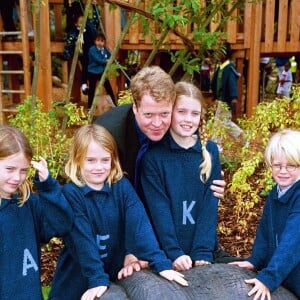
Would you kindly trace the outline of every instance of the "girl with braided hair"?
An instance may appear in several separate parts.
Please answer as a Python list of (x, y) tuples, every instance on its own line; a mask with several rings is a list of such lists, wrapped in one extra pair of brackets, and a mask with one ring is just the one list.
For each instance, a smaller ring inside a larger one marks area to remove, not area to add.
[(215, 179), (221, 179), (221, 167), (217, 145), (213, 142), (208, 140), (204, 129), (203, 110), (203, 97), (199, 89), (190, 82), (179, 82), (175, 85), (176, 91), (176, 98), (172, 114), (172, 120), (170, 129), (161, 142), (154, 145), (145, 153), (142, 160), (141, 181), (144, 197), (144, 201), (161, 247), (172, 261), (174, 269), (180, 271), (188, 270), (193, 267), (213, 263), (213, 252), (218, 248), (217, 231), (218, 199), (214, 196), (210, 186)]

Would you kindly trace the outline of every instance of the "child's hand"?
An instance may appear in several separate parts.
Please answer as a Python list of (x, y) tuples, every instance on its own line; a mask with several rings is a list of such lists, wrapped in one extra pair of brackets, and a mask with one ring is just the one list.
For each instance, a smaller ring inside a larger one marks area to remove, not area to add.
[(254, 286), (248, 294), (248, 296), (251, 296), (255, 294), (253, 300), (265, 300), (263, 299), (271, 300), (271, 296), (270, 291), (264, 284), (257, 279), (255, 278), (246, 280), (246, 278), (245, 283), (254, 285)]
[(254, 269), (254, 265), (247, 261), (233, 261), (235, 262), (231, 262), (228, 264), (235, 265), (236, 265), (240, 267), (245, 269), (252, 270)]
[(202, 266), (211, 264), (211, 262), (203, 260), (198, 260), (200, 261), (195, 261), (195, 266)]
[(132, 272), (137, 272), (141, 270), (142, 269), (148, 268), (149, 266), (147, 261), (139, 260), (133, 255), (131, 254), (127, 254), (124, 261), (124, 266), (118, 273), (118, 278), (119, 280), (130, 276), (134, 273)]
[(103, 294), (104, 294), (108, 287), (106, 286), (100, 286), (93, 288), (89, 289), (82, 295), (81, 300), (91, 300), (100, 299)]
[(174, 260), (173, 264), (173, 268), (178, 271), (183, 271), (188, 270), (192, 268), (192, 261), (190, 257), (191, 256), (185, 255), (181, 255), (183, 256), (179, 256), (176, 260)]
[(179, 284), (183, 286), (188, 286), (188, 282), (184, 279), (184, 275), (176, 271), (172, 270), (164, 270), (166, 271), (159, 272), (160, 276), (161, 276), (170, 281), (174, 281)]
[(41, 182), (45, 181), (48, 177), (49, 176), (49, 172), (47, 167), (47, 163), (45, 159), (44, 158), (40, 156), (39, 158), (40, 160), (39, 162), (35, 161), (31, 161), (31, 163), (33, 167), (38, 173), (39, 179)]
[[(226, 185), (226, 183), (223, 179), (221, 180), (213, 180), (212, 185), (211, 184), (210, 188), (213, 192), (214, 196), (220, 199), (224, 198), (225, 189)], [(222, 170), (222, 177), (224, 177), (224, 173)]]

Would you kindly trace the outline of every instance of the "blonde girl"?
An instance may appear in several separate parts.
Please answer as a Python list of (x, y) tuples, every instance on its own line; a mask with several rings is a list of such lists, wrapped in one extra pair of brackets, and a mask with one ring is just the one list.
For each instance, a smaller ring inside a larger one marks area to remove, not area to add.
[[(39, 161), (31, 161), (33, 153), (28, 141), (21, 131), (13, 127), (1, 125), (0, 130), (0, 244), (0, 300), (23, 299), (42, 300), (40, 276), (40, 251), (41, 243), (46, 243), (54, 236), (61, 236), (70, 230), (72, 223), (72, 212), (71, 208), (61, 192), (58, 182), (50, 177), (45, 159), (41, 157)], [(26, 179), (27, 173), (31, 163), (38, 173), (33, 180), (39, 195), (33, 194)]]
[(203, 113), (203, 96), (196, 86), (188, 82), (179, 82), (175, 85), (176, 91), (176, 98), (173, 110), (170, 130), (163, 140), (152, 147), (143, 157), (141, 182), (147, 208), (150, 214), (154, 229), (162, 248), (173, 263), (174, 268), (181, 271), (190, 269), (193, 265), (198, 266), (213, 263), (213, 253), (218, 248), (217, 237), (218, 199), (214, 196), (210, 186), (213, 180), (221, 179), (221, 168), (218, 149), (216, 144), (207, 140), (204, 128), (201, 124), (201, 117)]
[(172, 264), (160, 249), (142, 204), (130, 183), (123, 175), (119, 161), (116, 144), (110, 133), (105, 128), (98, 125), (93, 124), (81, 127), (75, 134), (70, 153), (70, 158), (66, 166), (66, 172), (72, 182), (64, 186), (63, 191), (74, 211), (75, 219), (74, 226), (70, 234), (64, 238), (65, 246), (60, 256), (49, 299), (61, 299), (65, 300), (72, 299), (92, 300), (102, 296), (110, 285), (110, 281), (123, 278), (130, 273), (123, 269), (123, 264), (126, 254), (131, 253), (140, 259), (149, 261), (149, 265), (153, 270), (169, 280), (173, 280), (183, 285), (187, 285), (181, 274), (172, 270)]

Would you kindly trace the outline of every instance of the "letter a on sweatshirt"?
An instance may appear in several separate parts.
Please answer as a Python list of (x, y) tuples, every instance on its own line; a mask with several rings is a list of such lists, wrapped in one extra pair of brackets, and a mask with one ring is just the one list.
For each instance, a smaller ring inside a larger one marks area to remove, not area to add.
[(33, 268), (36, 272), (38, 269), (38, 267), (33, 257), (28, 249), (24, 249), (23, 264), (23, 273), (22, 271), (23, 276), (27, 276), (27, 273), (28, 269)]

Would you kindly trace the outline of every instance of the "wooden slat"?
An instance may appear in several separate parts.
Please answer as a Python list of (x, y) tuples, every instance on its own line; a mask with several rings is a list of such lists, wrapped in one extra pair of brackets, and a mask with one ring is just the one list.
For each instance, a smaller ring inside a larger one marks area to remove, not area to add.
[(291, 6), (290, 13), (290, 21), (289, 28), (290, 40), (289, 51), (292, 51), (292, 49), (299, 49), (300, 31), (300, 1), (298, 0), (292, 0), (290, 6)]
[(259, 87), (259, 68), (260, 52), (256, 50), (258, 50), (260, 45), (261, 35), (262, 10), (262, 3), (260, 2), (254, 5), (253, 17), (251, 24), (251, 41), (249, 55), (248, 79), (247, 82), (247, 96), (246, 111), (247, 115), (252, 115), (255, 107), (258, 103)]
[(50, 26), (49, 22), (43, 22), (42, 20), (49, 20), (49, 4), (46, 0), (42, 6), (41, 4), (40, 12), (40, 16), (41, 20), (40, 24), (40, 31), (43, 38), (40, 45), (40, 66), (38, 74), (37, 93), (37, 97), (42, 101), (44, 109), (48, 112), (52, 107), (52, 71), (51, 67), (50, 34)]
[(24, 88), (26, 95), (29, 95), (31, 90), (31, 78), (30, 71), (31, 67), (30, 60), (29, 46), (28, 31), (28, 5), (26, 0), (21, 0), (19, 1), (20, 5), (20, 19), (22, 35), (22, 57), (24, 74), (23, 79), (24, 77)]
[(4, 74), (2, 75), (6, 74), (8, 75), (11, 74), (24, 74), (24, 70), (2, 70), (1, 69), (0, 74)]
[[(229, 21), (228, 20), (227, 27), (227, 41), (230, 43), (236, 43), (237, 25), (237, 9), (235, 9), (231, 15), (233, 19)], [(229, 7), (230, 10), (232, 5), (232, 4), (230, 4)]]
[(272, 50), (274, 38), (274, 21), (275, 5), (275, 1), (271, 0), (266, 0), (265, 11), (265, 24), (263, 32), (263, 36), (265, 37), (265, 47), (264, 51), (267, 52), (271, 52)]
[(21, 55), (23, 52), (20, 50), (1, 50), (0, 53), (2, 55)]
[(13, 90), (7, 89), (3, 89), (2, 88), (1, 93), (6, 94), (6, 93), (11, 94), (25, 94), (25, 90)]
[(277, 36), (278, 46), (277, 51), (282, 52), (286, 51), (285, 50), (285, 45), (287, 37), (287, 31), (288, 25), (287, 27), (288, 21), (288, 0), (280, 0), (279, 3), (279, 10), (278, 25), (278, 29)]
[(245, 49), (249, 49), (250, 48), (250, 44), (251, 34), (250, 35), (251, 30), (251, 26), (248, 25), (251, 24), (252, 14), (253, 16), (253, 5), (247, 2), (245, 6), (244, 17), (244, 47)]

